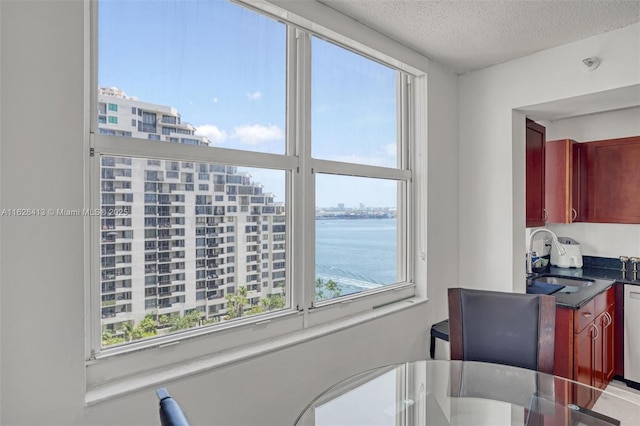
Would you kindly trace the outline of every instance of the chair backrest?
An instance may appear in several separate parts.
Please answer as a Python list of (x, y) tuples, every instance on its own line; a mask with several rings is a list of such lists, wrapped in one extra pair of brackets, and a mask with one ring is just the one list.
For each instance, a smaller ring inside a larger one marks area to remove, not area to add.
[(189, 426), (189, 423), (179, 404), (170, 396), (166, 388), (160, 388), (156, 390), (159, 401), (159, 408), (160, 422), (162, 426)]
[(449, 306), (449, 335), (451, 360), (460, 360), (489, 362), (521, 367), (553, 374), (555, 327), (555, 298), (549, 295), (512, 293), (456, 288), (450, 288), (448, 292)]

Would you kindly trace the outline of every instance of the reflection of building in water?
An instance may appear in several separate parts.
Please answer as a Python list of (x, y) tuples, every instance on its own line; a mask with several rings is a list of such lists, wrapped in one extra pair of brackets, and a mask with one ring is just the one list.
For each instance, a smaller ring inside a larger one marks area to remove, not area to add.
[[(146, 316), (181, 315), (197, 310), (205, 320), (222, 319), (227, 313), (227, 295), (235, 293), (239, 287), (246, 287), (248, 303), (255, 306), (265, 296), (284, 294), (285, 270), (285, 215), (283, 203), (274, 203), (273, 194), (263, 193), (262, 186), (235, 166), (203, 163), (107, 156), (101, 157), (101, 206), (106, 212), (101, 224), (101, 304), (103, 330), (120, 331), (125, 323), (132, 321), (136, 324)], [(111, 135), (207, 146), (210, 142), (204, 137), (195, 135), (195, 127), (183, 122), (174, 108), (146, 103), (127, 96), (116, 88), (99, 90), (99, 133)]]

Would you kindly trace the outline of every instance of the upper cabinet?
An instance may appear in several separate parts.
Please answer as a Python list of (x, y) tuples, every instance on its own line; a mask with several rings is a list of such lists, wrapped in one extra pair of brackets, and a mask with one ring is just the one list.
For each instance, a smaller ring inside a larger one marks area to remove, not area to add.
[(592, 142), (582, 144), (588, 161), (586, 178), (588, 189), (587, 195), (588, 217), (588, 222), (639, 224), (640, 217), (640, 136)]
[(544, 226), (546, 217), (545, 206), (545, 149), (546, 129), (541, 125), (531, 120), (527, 119), (526, 124), (526, 227)]
[(570, 139), (562, 139), (564, 140), (547, 141), (545, 149), (545, 208), (548, 214), (547, 222), (554, 223), (572, 223), (586, 220), (587, 210), (587, 198), (585, 194), (587, 189), (586, 178), (586, 152), (583, 145)]
[(547, 142), (545, 150), (545, 200), (544, 207), (548, 213), (547, 222), (554, 223), (591, 222), (636, 224), (640, 222), (640, 153), (640, 136), (626, 138), (580, 143), (567, 139)]

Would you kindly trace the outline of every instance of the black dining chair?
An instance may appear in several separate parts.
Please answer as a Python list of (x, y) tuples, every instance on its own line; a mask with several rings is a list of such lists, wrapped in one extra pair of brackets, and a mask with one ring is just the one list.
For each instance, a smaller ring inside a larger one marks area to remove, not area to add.
[(173, 399), (165, 388), (160, 388), (155, 391), (159, 400), (159, 408), (160, 422), (162, 426), (189, 426), (189, 423), (183, 411), (178, 403)]
[(450, 353), (452, 360), (475, 361), (495, 363), (521, 367), (546, 373), (553, 374), (555, 327), (555, 298), (547, 295), (514, 293), (458, 288), (448, 288)]

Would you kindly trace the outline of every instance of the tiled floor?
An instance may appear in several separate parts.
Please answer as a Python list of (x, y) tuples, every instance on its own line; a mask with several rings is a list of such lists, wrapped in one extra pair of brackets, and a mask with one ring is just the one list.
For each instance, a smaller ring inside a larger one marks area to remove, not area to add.
[[(608, 385), (603, 394), (598, 399), (592, 410), (620, 420), (622, 426), (640, 426), (640, 391), (628, 387), (623, 383), (615, 380)], [(623, 405), (618, 400), (613, 398), (607, 394), (612, 394), (618, 397), (636, 403), (635, 407), (627, 404)]]

